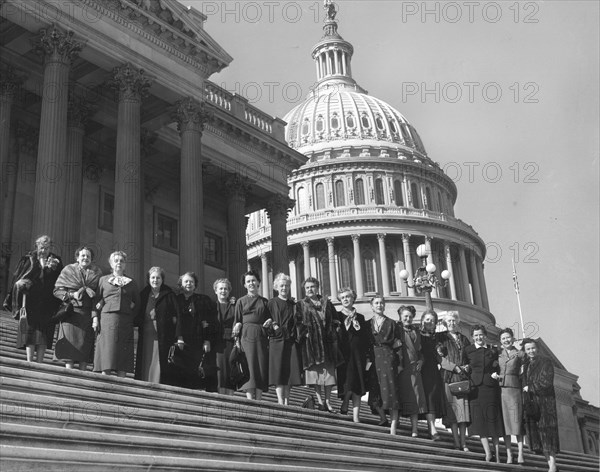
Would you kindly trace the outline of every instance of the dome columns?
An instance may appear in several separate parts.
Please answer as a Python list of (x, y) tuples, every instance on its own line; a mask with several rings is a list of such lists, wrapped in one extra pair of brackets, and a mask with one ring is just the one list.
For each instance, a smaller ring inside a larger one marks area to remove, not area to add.
[(383, 292), (384, 297), (389, 297), (391, 293), (390, 290), (390, 286), (389, 273), (387, 264), (387, 260), (385, 246), (385, 241), (386, 233), (379, 233), (377, 235), (379, 250), (381, 269)]
[(364, 297), (364, 288), (362, 276), (361, 258), (360, 243), (360, 234), (352, 234), (351, 237), (353, 245), (353, 251), (354, 255), (353, 259), (355, 278), (357, 297), (360, 298)]
[(335, 238), (331, 237), (326, 238), (328, 254), (329, 275), (330, 287), (330, 292), (332, 297), (335, 297), (338, 288), (337, 279), (336, 261), (334, 243), (334, 239)]
[(450, 245), (446, 240), (444, 243), (444, 252), (446, 263), (446, 267), (450, 274), (449, 283), (450, 291), (450, 295), (452, 300), (457, 300), (456, 288), (454, 268), (452, 262), (451, 250)]

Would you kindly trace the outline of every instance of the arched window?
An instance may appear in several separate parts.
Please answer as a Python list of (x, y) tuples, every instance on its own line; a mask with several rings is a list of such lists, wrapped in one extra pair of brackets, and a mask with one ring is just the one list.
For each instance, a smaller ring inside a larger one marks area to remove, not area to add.
[(420, 195), (417, 184), (413, 182), (410, 184), (413, 207), (418, 209), (422, 208)]
[(322, 115), (320, 115), (317, 117), (316, 124), (316, 131), (318, 132), (322, 132), (324, 129), (324, 120)]
[(375, 203), (379, 205), (385, 204), (384, 203), (384, 199), (383, 182), (381, 178), (377, 178), (376, 180), (375, 178)]
[(395, 123), (394, 120), (389, 120), (389, 124), (391, 132), (393, 133), (397, 133), (398, 131)]
[(332, 117), (331, 118), (331, 128), (334, 129), (338, 129), (339, 127), (339, 119), (337, 113), (333, 113)]
[(413, 141), (409, 133), (408, 128), (405, 124), (401, 124), (401, 130), (402, 136), (404, 140), (407, 145), (413, 145)]
[(316, 200), (316, 209), (319, 210), (325, 208), (325, 191), (324, 184), (320, 183), (318, 183), (315, 188)]
[(360, 178), (355, 180), (354, 185), (354, 200), (356, 205), (364, 205), (365, 203), (365, 199), (364, 186), (363, 179), (360, 179)]
[(346, 126), (349, 128), (353, 128), (355, 127), (355, 123), (353, 115), (350, 113), (348, 113), (346, 117)]
[(370, 128), (371, 126), (370, 121), (367, 115), (366, 114), (362, 114), (361, 119), (361, 123), (364, 128)]
[(403, 195), (402, 186), (402, 182), (399, 180), (395, 180), (394, 183), (394, 191), (395, 201), (397, 206), (404, 206)]
[(307, 212), (308, 208), (307, 201), (306, 189), (303, 187), (299, 187), (297, 191), (297, 210), (298, 214), (301, 214)]
[(353, 276), (353, 266), (352, 257), (349, 253), (344, 251), (340, 254), (339, 258), (340, 284), (341, 287), (354, 287)]
[(426, 203), (426, 209), (428, 210), (432, 210), (432, 200), (431, 191), (429, 187), (426, 187), (425, 189)]
[(377, 115), (376, 118), (375, 122), (377, 127), (379, 130), (383, 130), (384, 128), (384, 124), (382, 119), (380, 115)]
[(438, 191), (437, 195), (438, 197), (438, 210), (440, 213), (444, 212), (443, 201), (441, 195), (442, 194)]
[(302, 125), (302, 129), (301, 131), (303, 136), (305, 136), (309, 134), (310, 128), (310, 123), (308, 119), (309, 118), (305, 118)]
[(365, 251), (363, 258), (364, 282), (364, 288), (366, 292), (377, 292), (376, 283), (375, 273), (376, 268), (375, 266), (376, 262), (373, 253), (370, 251)]
[(345, 206), (344, 184), (342, 180), (339, 180), (335, 182), (335, 206), (337, 207), (341, 206)]

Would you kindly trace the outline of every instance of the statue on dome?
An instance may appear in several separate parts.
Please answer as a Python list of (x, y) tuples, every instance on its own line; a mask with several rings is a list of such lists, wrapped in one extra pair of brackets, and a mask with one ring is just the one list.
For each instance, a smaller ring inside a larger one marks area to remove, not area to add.
[(335, 5), (332, 0), (324, 0), (324, 9), (327, 10), (327, 21), (334, 21), (336, 16), (337, 12)]

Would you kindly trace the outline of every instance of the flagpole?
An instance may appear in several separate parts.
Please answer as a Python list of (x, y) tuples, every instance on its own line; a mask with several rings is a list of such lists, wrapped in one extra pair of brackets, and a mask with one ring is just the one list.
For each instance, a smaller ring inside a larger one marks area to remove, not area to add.
[(513, 279), (514, 287), (517, 298), (519, 312), (521, 325), (522, 339), (524, 338), (524, 324), (520, 298), (519, 286), (516, 272), (516, 268), (514, 260), (514, 256), (512, 259), (513, 277)]

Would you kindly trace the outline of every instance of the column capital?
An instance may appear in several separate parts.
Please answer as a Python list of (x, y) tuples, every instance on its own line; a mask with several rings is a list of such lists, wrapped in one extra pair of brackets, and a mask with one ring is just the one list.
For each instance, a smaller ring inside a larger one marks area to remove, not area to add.
[(68, 126), (71, 127), (84, 128), (87, 123), (90, 116), (93, 113), (94, 109), (90, 102), (83, 97), (70, 93), (68, 99)]
[(300, 243), (303, 248), (308, 248), (310, 243), (308, 242), (310, 241), (301, 241)]
[(377, 239), (380, 241), (384, 241), (387, 234), (385, 233), (378, 233), (377, 235)]
[(53, 25), (51, 28), (39, 30), (39, 36), (32, 41), (34, 51), (38, 54), (44, 57), (45, 62), (49, 61), (58, 62), (69, 65), (83, 47), (82, 43), (74, 39), (74, 31), (71, 30), (64, 32)]
[(333, 246), (335, 238), (333, 237), (326, 237), (325, 240), (327, 244), (327, 246)]
[(430, 243), (429, 244), (432, 242), (434, 238), (432, 236), (426, 235), (425, 238), (426, 243)]
[(402, 233), (401, 236), (403, 242), (409, 242), (410, 236), (411, 238), (411, 234), (407, 233)]
[(353, 242), (358, 242), (360, 238), (360, 234), (353, 234), (352, 233), (351, 238)]
[(237, 196), (245, 198), (251, 188), (250, 180), (248, 178), (240, 176), (239, 174), (233, 174), (223, 179), (223, 183), (226, 193), (228, 197), (233, 197)]
[(268, 256), (267, 252), (264, 252), (260, 254), (261, 261), (267, 260)]
[(14, 97), (16, 92), (25, 80), (25, 76), (17, 73), (12, 65), (9, 65), (7, 68), (0, 71), (0, 100), (12, 100)]
[(118, 93), (118, 101), (140, 101), (149, 94), (148, 90), (151, 84), (151, 79), (147, 77), (144, 70), (136, 68), (131, 63), (127, 63), (114, 68), (108, 81), (108, 85)]
[(205, 103), (197, 100), (192, 97), (186, 97), (176, 102), (172, 110), (171, 116), (177, 123), (178, 132), (192, 131), (203, 132), (205, 123), (212, 117), (212, 113), (206, 108)]
[(278, 216), (286, 218), (290, 210), (294, 208), (295, 200), (281, 194), (277, 194), (269, 198), (265, 207), (270, 219)]

